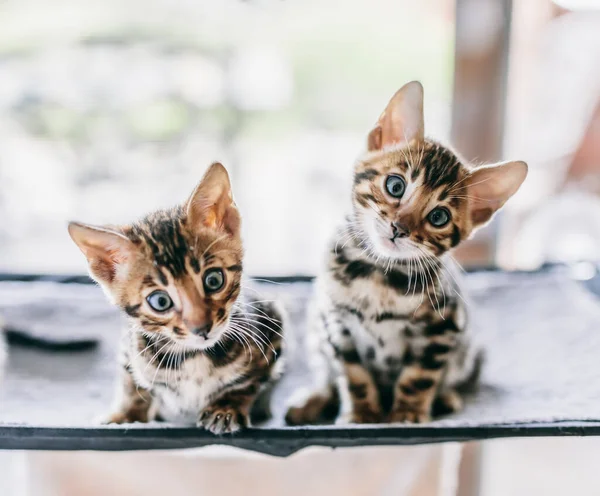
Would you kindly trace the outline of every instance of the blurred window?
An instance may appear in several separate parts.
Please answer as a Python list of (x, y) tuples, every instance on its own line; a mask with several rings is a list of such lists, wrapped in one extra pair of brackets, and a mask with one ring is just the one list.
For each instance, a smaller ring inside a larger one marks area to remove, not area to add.
[(454, 2), (442, 0), (421, 1), (349, 0), (342, 7), (314, 0), (292, 1), (114, 0), (4, 0), (0, 9), (0, 270), (38, 272), (82, 272), (85, 263), (65, 232), (68, 219), (97, 223), (124, 223), (156, 208), (183, 202), (210, 162), (221, 160), (231, 172), (236, 199), (242, 212), (249, 273), (270, 274), (316, 273), (323, 255), (325, 243), (347, 207), (353, 162), (362, 149), (368, 131), (395, 90), (410, 79), (421, 79), (426, 89), (426, 133), (444, 140), (449, 136), (453, 68)]

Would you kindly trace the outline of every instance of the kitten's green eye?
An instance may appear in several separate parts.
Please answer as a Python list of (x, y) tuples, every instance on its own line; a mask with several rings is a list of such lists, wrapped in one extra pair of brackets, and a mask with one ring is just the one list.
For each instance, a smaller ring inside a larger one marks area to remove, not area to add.
[(203, 282), (204, 288), (206, 293), (213, 293), (217, 291), (223, 287), (224, 283), (224, 275), (222, 269), (210, 269), (205, 273)]
[(441, 207), (437, 207), (432, 210), (427, 217), (430, 223), (435, 227), (442, 227), (447, 224), (450, 220), (450, 215), (449, 211), (445, 208)]
[(165, 312), (173, 306), (173, 303), (169, 295), (165, 291), (161, 290), (157, 290), (150, 294), (146, 299), (151, 308), (157, 312)]
[(401, 198), (405, 192), (406, 186), (404, 179), (402, 177), (395, 175), (389, 175), (386, 180), (386, 188), (388, 193), (392, 196), (396, 198)]

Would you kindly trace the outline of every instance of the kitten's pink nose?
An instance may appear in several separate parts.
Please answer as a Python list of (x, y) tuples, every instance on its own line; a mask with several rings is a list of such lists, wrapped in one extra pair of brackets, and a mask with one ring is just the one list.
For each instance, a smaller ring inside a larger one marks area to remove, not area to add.
[(191, 333), (195, 335), (200, 337), (207, 338), (212, 326), (212, 322), (207, 322), (209, 323), (204, 323), (200, 325), (196, 324), (186, 325)]
[(393, 236), (392, 239), (408, 237), (410, 234), (410, 229), (404, 224), (397, 221), (391, 223), (392, 228), (392, 232)]

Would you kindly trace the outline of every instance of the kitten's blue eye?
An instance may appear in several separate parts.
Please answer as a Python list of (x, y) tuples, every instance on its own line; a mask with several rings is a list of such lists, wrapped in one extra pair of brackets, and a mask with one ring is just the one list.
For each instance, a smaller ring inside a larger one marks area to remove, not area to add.
[(203, 281), (204, 288), (206, 293), (213, 293), (217, 291), (223, 287), (224, 283), (224, 275), (222, 269), (210, 269), (205, 273)]
[(146, 299), (148, 303), (152, 309), (158, 312), (165, 312), (173, 306), (173, 303), (169, 295), (165, 291), (161, 290), (157, 290), (150, 294)]
[(389, 175), (386, 180), (386, 188), (388, 193), (392, 196), (396, 198), (401, 198), (405, 192), (406, 186), (404, 179), (402, 177), (395, 175)]
[(445, 208), (441, 207), (437, 207), (432, 210), (427, 217), (430, 223), (435, 227), (442, 227), (447, 224), (450, 220), (450, 215), (449, 211)]

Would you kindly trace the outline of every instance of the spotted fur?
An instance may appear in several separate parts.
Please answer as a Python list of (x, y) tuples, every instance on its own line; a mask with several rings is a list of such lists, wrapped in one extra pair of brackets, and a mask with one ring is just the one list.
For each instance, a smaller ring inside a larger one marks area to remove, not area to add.
[[(282, 314), (276, 305), (257, 301), (242, 294), (243, 251), (240, 235), (240, 217), (231, 196), (228, 174), (220, 164), (213, 164), (185, 206), (156, 212), (129, 226), (102, 228), (70, 223), (69, 232), (88, 259), (91, 274), (101, 285), (110, 299), (122, 309), (128, 320), (121, 355), (121, 377), (113, 410), (106, 420), (111, 423), (142, 422), (158, 419), (179, 423), (194, 423), (215, 433), (232, 432), (249, 425), (251, 410), (260, 395), (266, 394), (282, 370)], [(158, 291), (167, 292), (173, 305), (162, 313), (151, 306), (148, 297)], [(225, 280), (217, 291), (206, 289), (205, 276), (216, 269), (220, 270)], [(268, 412), (254, 412), (264, 418)]]
[[(528, 171), (524, 162), (515, 162), (473, 169), (447, 147), (424, 137), (422, 87), (416, 82), (408, 84), (396, 93), (368, 137), (368, 151), (355, 165), (352, 193), (352, 211), (329, 247), (325, 271), (318, 277), (307, 337), (314, 389), (299, 393), (292, 401), (286, 419), (291, 424), (318, 422), (339, 398), (339, 421), (360, 423), (393, 422), (426, 422), (434, 416), (459, 411), (463, 402), (458, 390), (475, 382), (481, 365), (481, 352), (474, 344), (460, 287), (448, 253), (477, 228), (486, 223), (519, 187)], [(448, 214), (448, 222), (436, 226), (430, 219), (433, 211), (441, 208)], [(389, 177), (400, 178), (404, 186), (401, 193), (395, 194), (388, 187)]]

